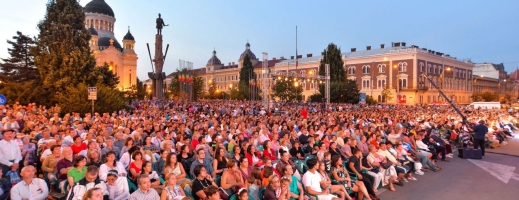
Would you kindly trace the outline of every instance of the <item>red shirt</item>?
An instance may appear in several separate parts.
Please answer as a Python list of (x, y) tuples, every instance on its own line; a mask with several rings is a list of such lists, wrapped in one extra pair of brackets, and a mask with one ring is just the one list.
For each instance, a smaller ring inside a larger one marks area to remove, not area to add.
[[(139, 173), (140, 175), (142, 168), (138, 168), (133, 161), (129, 166), (129, 169), (134, 169), (138, 175)], [(142, 162), (144, 165), (145, 160), (143, 158)], [(132, 177), (135, 179), (138, 177)]]
[(269, 149), (265, 149), (263, 152), (263, 156), (266, 157), (267, 157), (271, 160), (273, 161), (277, 159), (277, 158), (274, 151), (271, 148), (269, 152)]
[(199, 141), (198, 140), (193, 138), (191, 143), (192, 147), (191, 149), (193, 149), (193, 152), (196, 148), (196, 147), (199, 143)]
[(308, 113), (309, 112), (305, 109), (304, 108), (301, 112), (301, 116), (302, 115), (304, 119), (307, 119)]
[(72, 149), (74, 155), (76, 155), (82, 151), (82, 150), (86, 150), (88, 148), (87, 144), (86, 144), (82, 142), (80, 146), (78, 146), (75, 144), (71, 145), (71, 149)]

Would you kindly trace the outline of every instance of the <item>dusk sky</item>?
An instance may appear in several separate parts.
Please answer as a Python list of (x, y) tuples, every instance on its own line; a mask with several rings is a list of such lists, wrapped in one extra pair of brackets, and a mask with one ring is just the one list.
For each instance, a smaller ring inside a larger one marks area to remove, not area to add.
[[(484, 0), (431, 1), (401, 0), (394, 1), (380, 0), (357, 1), (337, 0), (264, 0), (260, 1), (238, 0), (106, 0), (113, 10), (116, 18), (115, 27), (116, 38), (121, 42), (129, 26), (136, 41), (135, 49), (138, 56), (138, 75), (141, 80), (148, 79), (147, 74), (151, 69), (146, 43), (153, 47), (155, 31), (155, 20), (159, 11), (168, 27), (163, 28), (164, 45), (170, 44), (164, 71), (168, 74), (176, 70), (180, 59), (193, 62), (195, 68), (205, 67), (214, 47), (222, 63), (237, 62), (248, 40), (254, 53), (260, 58), (262, 52), (268, 52), (269, 58), (295, 55), (296, 48), (295, 29), (298, 25), (298, 53), (302, 55), (309, 53), (319, 55), (328, 44), (332, 42), (340, 46), (344, 53), (354, 47), (361, 51), (368, 45), (378, 49), (380, 44), (390, 46), (392, 42), (402, 42), (446, 53), (459, 59), (470, 59), (474, 62), (504, 63), (507, 71), (511, 72), (519, 66), (519, 0), (482, 1)], [(46, 0), (3, 0), (0, 9), (0, 58), (8, 57), (6, 40), (11, 39), (19, 31), (32, 36), (38, 35), (37, 23), (42, 20), (46, 11)], [(91, 0), (81, 0), (81, 5), (85, 5)]]

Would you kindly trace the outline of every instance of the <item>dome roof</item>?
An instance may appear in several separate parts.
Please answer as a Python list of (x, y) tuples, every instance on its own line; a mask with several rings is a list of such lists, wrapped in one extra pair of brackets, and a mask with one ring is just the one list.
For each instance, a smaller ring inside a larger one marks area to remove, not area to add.
[(216, 56), (216, 52), (214, 49), (213, 54), (213, 56), (208, 60), (207, 65), (220, 65), (221, 63), (220, 59)]
[(84, 9), (83, 9), (85, 13), (98, 13), (107, 15), (116, 18), (112, 9), (105, 1), (106, 0), (92, 0), (92, 1), (85, 5)]
[[(110, 45), (110, 39), (113, 39), (109, 37), (102, 37), (100, 38), (99, 38), (98, 42), (98, 46), (101, 47), (109, 47)], [(114, 38), (113, 37), (114, 43), (114, 47), (120, 50), (121, 48), (122, 50), (122, 47), (118, 41)]]
[(248, 55), (251, 60), (253, 60), (257, 59), (255, 55), (250, 49), (250, 45), (247, 41), (246, 45), (246, 49), (241, 55), (239, 59), (240, 60), (244, 60), (245, 56)]
[(131, 35), (129, 28), (127, 33), (123, 38), (123, 40), (132, 40), (133, 42), (134, 38), (132, 34)]
[(93, 26), (92, 24), (88, 30), (92, 36), (93, 35), (98, 36), (98, 32), (93, 28)]

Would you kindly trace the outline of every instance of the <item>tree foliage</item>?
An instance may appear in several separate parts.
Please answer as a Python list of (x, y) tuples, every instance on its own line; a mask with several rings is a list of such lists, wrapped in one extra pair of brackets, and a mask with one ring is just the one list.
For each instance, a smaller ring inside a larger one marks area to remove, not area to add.
[(385, 103), (389, 102), (393, 99), (393, 95), (391, 89), (387, 83), (382, 92), (382, 96), (383, 102), (380, 103)]
[(91, 81), (96, 81), (88, 83), (88, 85), (92, 85), (101, 84), (105, 85), (110, 88), (115, 89), (119, 83), (120, 82), (118, 77), (109, 69), (109, 65), (105, 61), (104, 65), (96, 67), (93, 69), (93, 73), (95, 77), (96, 78), (91, 79)]
[(366, 99), (366, 103), (369, 105), (374, 105), (378, 103), (376, 99), (375, 99), (371, 96), (367, 96)]
[(59, 90), (82, 83), (96, 83), (97, 79), (95, 71), (96, 63), (95, 59), (91, 53), (89, 46), (90, 34), (86, 29), (84, 23), (85, 17), (82, 6), (75, 0), (49, 0), (47, 7), (47, 12), (44, 18), (38, 25), (39, 33), (35, 48), (32, 49), (35, 56), (35, 64), (38, 68), (43, 87), (53, 88)]
[(201, 77), (195, 76), (193, 80), (193, 100), (196, 101), (202, 97), (203, 97), (204, 87), (204, 81)]
[[(57, 93), (56, 97), (62, 109), (62, 112), (66, 113), (71, 112), (87, 113), (91, 112), (91, 101), (88, 100), (87, 95), (88, 85), (81, 83), (76, 86), (69, 86), (64, 90)], [(104, 85), (97, 85), (97, 101), (95, 101), (95, 112), (103, 113), (121, 109), (126, 108), (125, 101), (123, 97), (121, 92), (118, 91)]]
[[(180, 84), (187, 84), (189, 83), (181, 82), (179, 80), (179, 75), (182, 73), (188, 73), (189, 69), (185, 68), (181, 70), (176, 70), (178, 71), (173, 74), (173, 79), (172, 77), (170, 84), (167, 85), (167, 91), (165, 96), (170, 99), (182, 100), (180, 99), (186, 97), (182, 96), (187, 94), (181, 94), (181, 89)], [(193, 74), (193, 78), (191, 83), (192, 85), (193, 100), (195, 101), (204, 96), (204, 83), (203, 79), (195, 74)]]
[(326, 49), (324, 49), (323, 54), (321, 61), (319, 65), (319, 75), (324, 76), (325, 74), (325, 64), (329, 64), (330, 66), (330, 81), (333, 82), (346, 82), (346, 73), (343, 67), (344, 63), (342, 59), (341, 50), (338, 46), (333, 43), (330, 43)]
[(239, 81), (241, 82), (248, 83), (253, 79), (256, 77), (252, 63), (248, 55), (247, 54), (244, 58), (243, 65), (241, 69), (240, 70), (240, 74)]
[(302, 90), (300, 85), (297, 87), (294, 86), (294, 82), (290, 80), (286, 80), (280, 79), (282, 80), (276, 80), (276, 81), (273, 87), (273, 92), (272, 96), (279, 99), (280, 100), (284, 101), (288, 101), (301, 100), (302, 98)]
[(215, 82), (213, 81), (212, 81), (208, 88), (207, 92), (205, 96), (206, 99), (214, 99), (218, 98), (217, 90), (217, 86)]
[(482, 93), (478, 93), (473, 95), (475, 100), (480, 101), (480, 100), (486, 102), (490, 102), (499, 101), (499, 95), (497, 93), (487, 92), (489, 91)]
[(0, 81), (7, 82), (14, 82), (12, 81), (21, 82), (35, 80), (38, 78), (38, 72), (34, 64), (34, 56), (31, 55), (29, 49), (34, 46), (35, 42), (34, 39), (27, 35), (23, 35), (21, 31), (17, 31), (16, 35), (12, 37), (15, 40), (7, 40), (7, 43), (12, 47), (8, 48), (9, 58), (1, 59), (4, 62), (0, 64)]

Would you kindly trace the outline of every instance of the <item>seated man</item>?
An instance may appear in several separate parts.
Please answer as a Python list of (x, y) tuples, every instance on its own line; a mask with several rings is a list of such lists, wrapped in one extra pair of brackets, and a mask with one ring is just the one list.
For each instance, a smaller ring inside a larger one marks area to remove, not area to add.
[(67, 199), (72, 200), (81, 200), (86, 191), (92, 188), (99, 188), (102, 190), (104, 199), (108, 200), (109, 196), (105, 182), (101, 181), (98, 176), (99, 170), (97, 167), (92, 165), (88, 167), (85, 173), (85, 177), (75, 184), (71, 189), (67, 198)]
[(21, 170), (21, 174), (22, 181), (16, 184), (11, 190), (11, 199), (14, 200), (30, 199), (33, 200), (45, 200), (49, 194), (48, 187), (44, 180), (38, 178), (34, 178), (35, 172), (35, 168), (30, 165), (25, 167)]
[(307, 161), (307, 165), (309, 169), (303, 176), (303, 185), (306, 189), (306, 190), (310, 195), (314, 195), (318, 197), (318, 199), (323, 200), (338, 200), (341, 199), (331, 194), (330, 193), (329, 189), (325, 189), (325, 190), (322, 189), (320, 184), (321, 180), (321, 175), (317, 172), (318, 164), (317, 158), (314, 158)]
[(139, 189), (134, 192), (130, 195), (130, 200), (159, 200), (160, 198), (156, 190), (151, 188), (151, 182), (149, 176), (146, 174), (142, 174), (138, 177), (137, 178), (137, 182)]

